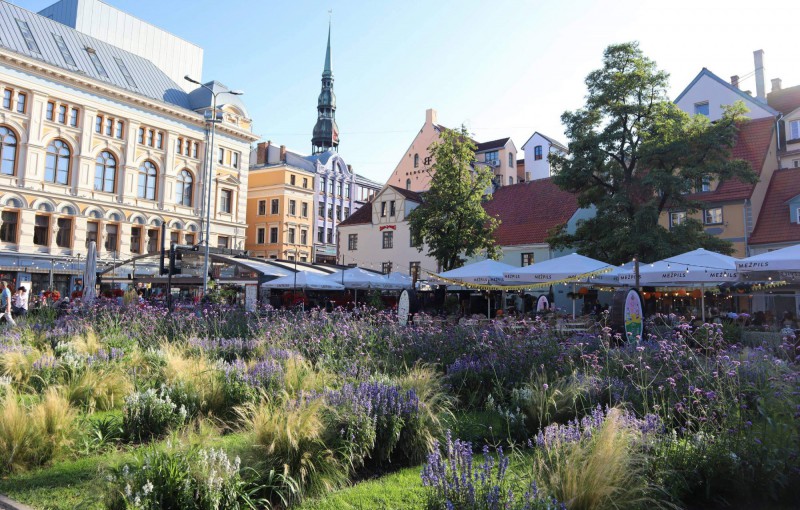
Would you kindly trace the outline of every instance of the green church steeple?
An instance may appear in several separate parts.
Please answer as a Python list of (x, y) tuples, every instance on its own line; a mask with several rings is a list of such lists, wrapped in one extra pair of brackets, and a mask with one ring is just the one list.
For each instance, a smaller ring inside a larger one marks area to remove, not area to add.
[(313, 130), (312, 139), (312, 153), (316, 154), (324, 152), (331, 149), (338, 150), (339, 138), (339, 134), (338, 127), (335, 120), (336, 100), (333, 90), (333, 76), (331, 62), (331, 26), (329, 21), (329, 27), (327, 45), (324, 68), (322, 75), (322, 86), (318, 101), (318, 118)]

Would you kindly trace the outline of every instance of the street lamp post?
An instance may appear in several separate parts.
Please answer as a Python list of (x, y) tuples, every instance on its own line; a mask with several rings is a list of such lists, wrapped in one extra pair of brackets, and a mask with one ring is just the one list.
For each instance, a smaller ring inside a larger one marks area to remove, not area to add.
[(204, 177), (205, 198), (206, 204), (205, 209), (205, 243), (203, 273), (203, 296), (207, 295), (209, 263), (210, 239), (210, 220), (211, 198), (211, 190), (213, 166), (215, 127), (218, 121), (217, 116), (217, 96), (226, 93), (233, 95), (242, 95), (244, 92), (237, 90), (227, 90), (216, 92), (210, 87), (186, 75), (184, 79), (209, 91), (212, 97), (212, 113), (211, 117), (208, 121), (210, 124), (210, 138), (204, 167), (206, 174)]
[(292, 301), (296, 300), (297, 276), (297, 270), (298, 248), (296, 247), (292, 250), (286, 250), (283, 252), (287, 254), (293, 251), (294, 253), (294, 279), (293, 286)]

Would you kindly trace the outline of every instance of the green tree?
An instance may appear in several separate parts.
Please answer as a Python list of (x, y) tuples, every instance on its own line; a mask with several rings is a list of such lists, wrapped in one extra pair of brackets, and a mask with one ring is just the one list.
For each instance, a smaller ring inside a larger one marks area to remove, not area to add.
[(428, 248), (428, 254), (437, 260), (444, 271), (461, 266), (465, 257), (470, 257), (485, 251), (490, 258), (497, 258), (499, 252), (492, 235), (499, 222), (487, 214), (482, 205), (486, 190), (492, 184), (492, 172), (483, 166), (473, 166), (475, 146), (463, 125), (459, 130), (443, 130), (440, 141), (431, 145), (429, 149), (434, 162), (430, 170), (433, 174), (429, 191), (424, 194), (424, 203), (409, 214), (411, 235), (417, 242), (418, 249), (422, 252), (423, 242)]
[(753, 183), (758, 179), (746, 161), (733, 159), (731, 154), (739, 123), (743, 121), (746, 110), (742, 102), (726, 109), (721, 119), (713, 124), (703, 115), (689, 116), (667, 98), (668, 75), (645, 56), (635, 42), (609, 46), (605, 51), (602, 68), (591, 72), (585, 80), (588, 90), (585, 106), (577, 111), (567, 111), (562, 116), (569, 142), (569, 154), (549, 156), (555, 168), (554, 182), (563, 189), (577, 194), (581, 207), (596, 207), (596, 217), (579, 223), (574, 234), (569, 234), (563, 225), (551, 231), (548, 242), (558, 248), (571, 247), (585, 255), (618, 264), (638, 256), (642, 260), (651, 261), (700, 247), (724, 253), (732, 252), (731, 243), (707, 234), (699, 222), (690, 220), (671, 231), (658, 224), (659, 214), (672, 208), (694, 212), (702, 205), (691, 200), (690, 194), (702, 180), (720, 181), (735, 179)]

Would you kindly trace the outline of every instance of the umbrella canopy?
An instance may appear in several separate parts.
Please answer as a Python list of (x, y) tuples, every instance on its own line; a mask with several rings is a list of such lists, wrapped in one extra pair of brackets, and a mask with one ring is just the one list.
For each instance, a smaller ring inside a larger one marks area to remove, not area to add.
[(342, 271), (338, 271), (326, 276), (326, 278), (347, 288), (358, 289), (384, 289), (395, 288), (386, 279), (384, 276), (356, 267)]
[[(652, 264), (639, 264), (640, 284), (714, 284), (724, 282), (737, 281), (738, 277), (736, 270), (736, 258), (709, 251), (701, 248), (659, 261)], [(624, 275), (621, 275), (620, 280), (634, 285), (635, 277), (632, 269)]]
[(629, 281), (628, 275), (632, 275), (633, 262), (629, 262), (618, 267), (614, 267), (609, 271), (605, 273), (593, 275), (586, 279), (586, 283), (600, 285), (619, 286), (632, 285)]
[(408, 289), (412, 288), (413, 282), (413, 278), (409, 275), (397, 272), (393, 272), (389, 274), (382, 277), (383, 281), (388, 282), (388, 289)]
[(800, 272), (800, 244), (739, 260), (736, 265), (739, 272), (745, 273), (758, 272)]
[(332, 291), (345, 289), (345, 287), (325, 276), (315, 273), (303, 271), (299, 271), (295, 274), (283, 277), (263, 283), (262, 287), (268, 288), (289, 289), (319, 290)]
[(504, 273), (513, 271), (517, 269), (516, 267), (490, 259), (481, 261), (438, 274), (437, 276), (466, 283), (491, 284), (500, 284), (504, 283)]
[(88, 305), (92, 304), (96, 296), (95, 289), (96, 284), (97, 262), (97, 250), (95, 241), (90, 241), (84, 270), (83, 281), (84, 284), (82, 297), (82, 301)]
[(581, 278), (585, 278), (594, 273), (611, 270), (613, 265), (574, 253), (569, 255), (548, 260), (505, 272), (504, 277), (506, 283), (543, 283), (569, 281), (576, 281)]

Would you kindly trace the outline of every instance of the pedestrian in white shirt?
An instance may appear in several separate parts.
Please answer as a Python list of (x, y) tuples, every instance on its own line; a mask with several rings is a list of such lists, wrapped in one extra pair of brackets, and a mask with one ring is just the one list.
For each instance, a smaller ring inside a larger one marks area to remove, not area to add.
[(17, 291), (15, 295), (15, 309), (14, 311), (17, 316), (24, 316), (27, 314), (29, 305), (29, 297), (27, 289), (23, 286), (20, 286)]

